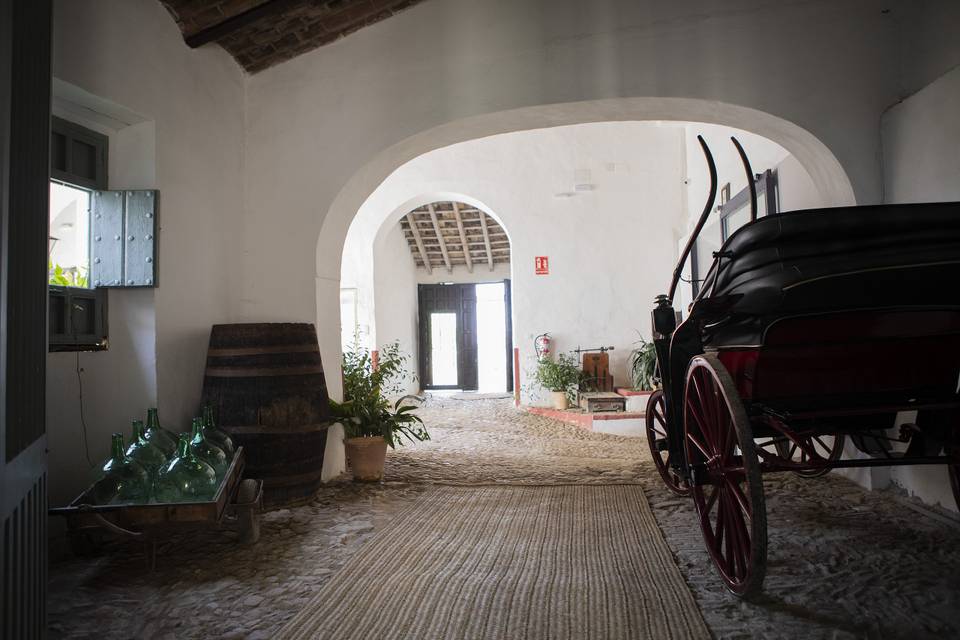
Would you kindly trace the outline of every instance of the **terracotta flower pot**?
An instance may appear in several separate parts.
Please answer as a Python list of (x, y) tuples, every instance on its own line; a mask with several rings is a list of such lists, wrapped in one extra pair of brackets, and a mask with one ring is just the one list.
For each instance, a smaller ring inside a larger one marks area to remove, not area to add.
[(567, 395), (565, 391), (552, 391), (552, 399), (554, 408), (558, 410), (564, 410), (568, 408), (569, 404)]
[(344, 440), (346, 451), (346, 455), (354, 480), (365, 482), (379, 482), (383, 477), (387, 445), (383, 437), (362, 437), (348, 438)]

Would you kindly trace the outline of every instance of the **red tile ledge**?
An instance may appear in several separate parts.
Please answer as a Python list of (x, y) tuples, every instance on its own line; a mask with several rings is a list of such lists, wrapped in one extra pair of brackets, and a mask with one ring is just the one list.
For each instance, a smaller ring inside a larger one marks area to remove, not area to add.
[(575, 425), (591, 431), (595, 420), (609, 421), (613, 420), (644, 419), (645, 415), (643, 412), (601, 412), (589, 413), (556, 409), (545, 407), (524, 406), (520, 408), (527, 412)]
[(633, 396), (647, 396), (652, 394), (652, 391), (645, 391), (637, 390), (629, 388), (617, 388), (616, 393), (622, 396), (628, 397)]
[(593, 414), (588, 413), (554, 409), (546, 407), (522, 406), (523, 410), (528, 412), (579, 426), (587, 430), (592, 430)]

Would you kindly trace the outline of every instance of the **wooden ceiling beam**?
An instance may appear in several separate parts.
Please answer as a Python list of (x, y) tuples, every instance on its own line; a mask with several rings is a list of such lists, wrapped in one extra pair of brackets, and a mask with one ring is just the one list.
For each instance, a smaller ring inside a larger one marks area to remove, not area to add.
[(488, 229), (486, 218), (486, 215), (481, 213), (480, 218), (486, 252), (490, 271), (494, 271), (494, 262)]
[(428, 209), (433, 227), (437, 237), (445, 265), (449, 273), (452, 273), (452, 267), (443, 234), (441, 230), (435, 210), (432, 204), (428, 205)]
[(432, 273), (432, 268), (418, 228), (413, 224), (408, 213), (406, 217), (412, 231), (415, 242), (423, 263), (429, 275)]
[[(457, 224), (461, 245), (461, 247), (466, 247), (468, 246), (462, 218), (459, 209), (459, 205), (457, 202), (453, 202), (453, 213)], [(472, 273), (473, 269), (473, 264), (472, 257), (468, 251), (464, 251), (465, 260), (468, 272)]]
[(207, 43), (217, 41), (253, 23), (281, 12), (290, 7), (301, 2), (301, 0), (267, 0), (261, 4), (199, 31), (184, 38), (187, 45), (192, 48), (197, 48)]

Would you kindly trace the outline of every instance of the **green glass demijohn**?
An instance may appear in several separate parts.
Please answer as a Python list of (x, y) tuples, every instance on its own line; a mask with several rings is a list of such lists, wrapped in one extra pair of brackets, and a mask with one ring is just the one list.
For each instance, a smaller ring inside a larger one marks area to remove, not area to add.
[(132, 434), (129, 446), (126, 451), (126, 455), (144, 467), (150, 476), (151, 482), (155, 482), (160, 471), (168, 461), (168, 457), (153, 443), (144, 438), (144, 423), (140, 420), (134, 420), (132, 424)]
[(164, 503), (209, 501), (213, 499), (218, 487), (218, 481), (213, 467), (197, 458), (190, 449), (190, 441), (186, 433), (179, 436), (177, 455), (160, 473), (156, 486), (155, 495), (157, 502)]
[(144, 438), (149, 442), (161, 450), (168, 459), (175, 457), (177, 450), (177, 436), (171, 432), (161, 427), (156, 408), (149, 408), (147, 412), (147, 423), (144, 432)]
[(223, 478), (226, 473), (229, 463), (226, 455), (223, 450), (205, 438), (203, 431), (203, 419), (199, 417), (195, 417), (192, 422), (192, 427), (190, 444), (190, 448), (194, 455), (214, 468), (218, 479)]
[[(151, 484), (148, 472), (143, 466), (126, 455), (124, 449), (123, 435), (119, 433), (113, 433), (111, 444), (111, 456), (102, 467), (102, 476), (94, 488), (94, 500), (100, 504), (145, 503), (149, 500)], [(113, 494), (107, 500), (109, 492)]]
[(236, 450), (235, 444), (229, 435), (216, 427), (212, 405), (205, 405), (203, 408), (203, 434), (206, 439), (223, 450), (227, 457), (228, 461), (232, 460)]

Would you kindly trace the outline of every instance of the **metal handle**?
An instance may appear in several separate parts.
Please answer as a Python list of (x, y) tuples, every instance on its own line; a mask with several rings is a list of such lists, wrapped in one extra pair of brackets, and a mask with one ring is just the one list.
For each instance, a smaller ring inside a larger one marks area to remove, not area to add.
[(674, 271), (667, 298), (672, 303), (684, 265), (691, 251), (694, 244), (706, 222), (709, 215), (713, 208), (717, 191), (717, 169), (712, 155), (703, 137), (699, 135), (697, 137), (707, 161), (710, 177), (710, 190), (708, 200), (697, 224), (681, 254), (679, 261)]
[(731, 136), (731, 139), (739, 154), (746, 173), (747, 181), (750, 193), (751, 213), (750, 221), (753, 222), (757, 220), (757, 198), (755, 181), (750, 162), (743, 148), (736, 137)]
[(120, 526), (108, 520), (99, 514), (95, 513), (90, 513), (101, 525), (117, 534), (129, 537), (136, 538), (143, 537), (144, 533), (140, 532), (131, 531)]

